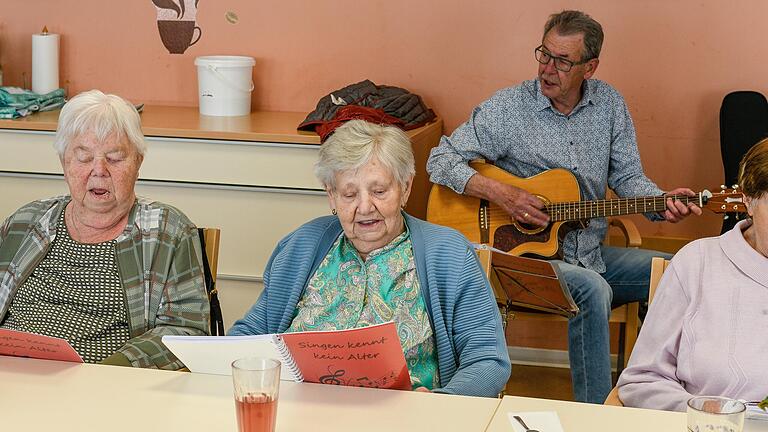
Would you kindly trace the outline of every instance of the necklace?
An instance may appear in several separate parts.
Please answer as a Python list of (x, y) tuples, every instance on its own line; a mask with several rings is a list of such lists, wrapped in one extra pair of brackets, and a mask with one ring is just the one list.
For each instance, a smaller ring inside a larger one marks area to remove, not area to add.
[(64, 211), (65, 221), (65, 225), (71, 238), (79, 242), (85, 242), (86, 238), (81, 229), (78, 225), (79, 223), (74, 216), (75, 210), (68, 205)]
[(83, 243), (98, 243), (106, 241), (114, 240), (123, 230), (127, 221), (127, 214), (117, 221), (117, 223), (105, 228), (95, 228), (81, 222), (76, 216), (76, 210), (68, 204), (64, 211), (65, 223), (71, 238), (76, 241)]

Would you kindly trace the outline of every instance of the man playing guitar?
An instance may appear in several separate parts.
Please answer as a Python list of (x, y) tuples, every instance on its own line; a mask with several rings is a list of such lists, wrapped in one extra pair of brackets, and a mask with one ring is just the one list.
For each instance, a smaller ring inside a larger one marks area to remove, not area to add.
[[(600, 24), (580, 11), (564, 11), (550, 17), (546, 25), (541, 45), (534, 50), (538, 65), (538, 78), (500, 91), (474, 109), (470, 118), (432, 150), (427, 166), (434, 183), (447, 186), (456, 192), (490, 201), (500, 207), (513, 219), (528, 226), (546, 226), (550, 221), (550, 215), (544, 211), (545, 202), (522, 189), (482, 175), (469, 165), (469, 161), (482, 158), (519, 177), (529, 177), (554, 168), (564, 168), (572, 172), (578, 181), (583, 200), (602, 200), (608, 186), (621, 197), (661, 196), (665, 193), (643, 174), (633, 123), (623, 98), (615, 89), (602, 81), (591, 79), (598, 66), (603, 34)], [(612, 306), (647, 299), (651, 257), (665, 254), (640, 249), (614, 248), (601, 245), (607, 229), (605, 218), (591, 219), (587, 227), (568, 233), (561, 244), (561, 259), (556, 262), (576, 304), (581, 312), (569, 320), (569, 351), (575, 400), (601, 404), (611, 389), (611, 375), (608, 322)], [(702, 214), (698, 206), (667, 198), (665, 211), (644, 214), (650, 219), (678, 222), (690, 214)], [(689, 188), (679, 188), (668, 192), (669, 195), (695, 195)]]

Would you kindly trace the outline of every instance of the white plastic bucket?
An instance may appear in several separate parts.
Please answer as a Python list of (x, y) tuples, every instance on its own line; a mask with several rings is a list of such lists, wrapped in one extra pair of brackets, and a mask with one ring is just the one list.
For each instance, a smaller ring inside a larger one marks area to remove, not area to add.
[(252, 77), (252, 70), (255, 63), (254, 58), (245, 56), (204, 56), (195, 58), (198, 74), (199, 100), (200, 114), (210, 116), (241, 116), (250, 114), (251, 100), (251, 94), (254, 88)]

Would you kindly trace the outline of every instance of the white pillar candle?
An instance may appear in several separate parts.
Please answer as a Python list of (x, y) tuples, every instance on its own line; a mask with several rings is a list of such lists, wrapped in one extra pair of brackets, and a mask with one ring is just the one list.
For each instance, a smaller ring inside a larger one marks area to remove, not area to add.
[(43, 33), (32, 35), (32, 91), (39, 94), (46, 94), (59, 88), (59, 34), (48, 33), (44, 31)]

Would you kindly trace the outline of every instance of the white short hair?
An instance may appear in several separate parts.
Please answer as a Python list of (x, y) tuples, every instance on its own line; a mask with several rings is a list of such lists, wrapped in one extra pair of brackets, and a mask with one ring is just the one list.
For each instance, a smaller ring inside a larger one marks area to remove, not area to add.
[(410, 141), (407, 135), (399, 128), (392, 126), (383, 126), (360, 120), (352, 120), (337, 128), (320, 149), (318, 160), (315, 165), (315, 175), (325, 188), (331, 190), (335, 190), (335, 175), (340, 172), (359, 168), (375, 158), (391, 171), (396, 180), (403, 188), (415, 173), (415, 163)]
[(139, 154), (144, 155), (146, 151), (146, 145), (142, 131), (140, 117), (134, 106), (120, 97), (112, 94), (105, 94), (98, 90), (91, 90), (79, 94), (71, 99), (65, 104), (60, 113), (54, 146), (60, 158), (62, 158), (71, 140), (85, 134), (93, 133), (98, 140), (107, 139), (111, 134), (116, 134), (118, 139), (127, 138), (135, 147)]

